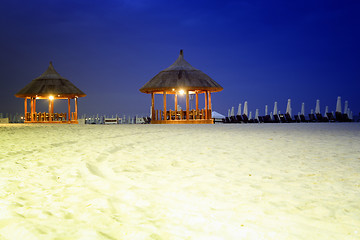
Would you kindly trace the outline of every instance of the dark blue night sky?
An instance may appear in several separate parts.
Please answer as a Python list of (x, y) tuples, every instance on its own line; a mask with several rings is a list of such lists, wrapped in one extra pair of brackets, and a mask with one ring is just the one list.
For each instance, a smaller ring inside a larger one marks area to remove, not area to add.
[(337, 97), (341, 96), (343, 101), (348, 100), (350, 108), (356, 116), (360, 111), (360, 1), (332, 1), (328, 0), (282, 1), (255, 0), (243, 1), (210, 1), (106, 0), (84, 1), (64, 0), (38, 1), (13, 0), (0, 2), (0, 74), (1, 80), (0, 113), (23, 113), (23, 99), (14, 98), (14, 94), (47, 69), (49, 61), (53, 61), (56, 70), (88, 95), (78, 101), (80, 114), (148, 114), (151, 101), (150, 95), (140, 93), (139, 89), (156, 74), (169, 66), (177, 59), (180, 49), (184, 49), (184, 57), (192, 65), (207, 74), (224, 87), (224, 91), (212, 94), (214, 110), (226, 115), (229, 108), (248, 100), (249, 110), (254, 112), (257, 107), (263, 115), (265, 103), (271, 111), (276, 100), (279, 108), (284, 113), (288, 97), (292, 100), (293, 113), (300, 111), (301, 102), (305, 102), (306, 113), (315, 108), (316, 99), (320, 99), (322, 112), (327, 104), (330, 111), (334, 111)]

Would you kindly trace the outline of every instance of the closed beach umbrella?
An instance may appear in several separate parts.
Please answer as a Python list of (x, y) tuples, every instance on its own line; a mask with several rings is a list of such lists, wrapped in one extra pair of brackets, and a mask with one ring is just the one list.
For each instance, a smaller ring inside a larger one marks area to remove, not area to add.
[(269, 115), (268, 114), (268, 105), (265, 105), (265, 116)]
[(228, 115), (229, 119), (231, 115), (230, 113), (230, 109), (228, 109)]
[(275, 100), (274, 104), (274, 108), (273, 113), (276, 114), (277, 114), (278, 110), (277, 107), (277, 103)]
[(312, 108), (311, 110), (311, 114), (314, 114), (314, 110)]
[(301, 115), (305, 115), (305, 104), (303, 101), (301, 108)]
[(274, 117), (272, 112), (270, 112), (270, 116), (271, 120), (274, 120)]
[(342, 112), (341, 107), (341, 97), (339, 96), (338, 95), (336, 107), (336, 112), (340, 112), (341, 113)]
[(234, 107), (231, 108), (231, 114), (230, 112), (231, 115), (229, 116), (234, 116)]
[(347, 114), (348, 112), (348, 101), (345, 101), (344, 106), (344, 114)]
[(259, 109), (256, 109), (255, 115), (255, 119), (257, 119), (258, 121), (259, 113)]
[(248, 116), (248, 104), (246, 100), (244, 103), (244, 107), (243, 114), (247, 116)]
[(328, 105), (327, 107), (326, 105), (325, 110), (324, 116), (327, 117), (328, 109)]
[(241, 102), (238, 107), (238, 110), (237, 115), (241, 115), (241, 106), (242, 108)]
[(316, 101), (315, 114), (320, 114), (320, 100), (319, 99), (317, 100)]
[(290, 115), (291, 117), (291, 99), (288, 99), (286, 111), (286, 113)]
[(249, 118), (251, 121), (252, 117), (252, 112), (250, 110), (249, 114)]

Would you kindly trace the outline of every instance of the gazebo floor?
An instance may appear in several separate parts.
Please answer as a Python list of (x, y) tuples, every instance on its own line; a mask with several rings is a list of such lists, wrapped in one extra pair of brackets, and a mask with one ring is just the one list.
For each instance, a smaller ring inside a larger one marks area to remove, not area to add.
[(42, 123), (57, 124), (78, 124), (78, 120), (72, 120), (70, 121), (24, 121), (24, 123)]
[(151, 124), (214, 124), (213, 119), (195, 119), (193, 120), (151, 120)]

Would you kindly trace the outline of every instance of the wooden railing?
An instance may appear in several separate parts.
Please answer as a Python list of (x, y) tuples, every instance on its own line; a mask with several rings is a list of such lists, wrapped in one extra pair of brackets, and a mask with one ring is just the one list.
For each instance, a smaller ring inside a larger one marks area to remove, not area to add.
[[(37, 113), (33, 113), (33, 115), (32, 117), (30, 112), (27, 112), (25, 115), (25, 122), (67, 122), (69, 121), (67, 113), (52, 113), (52, 114), (44, 112), (42, 114), (41, 112)], [(77, 119), (76, 113), (75, 112), (71, 112), (70, 121), (76, 121)]]
[[(197, 111), (193, 109), (189, 111), (189, 119), (187, 119), (187, 116), (186, 111), (182, 110), (178, 111), (168, 110), (166, 113), (166, 119), (164, 119), (164, 111), (160, 110), (155, 110), (154, 119), (155, 121), (164, 120), (170, 120), (168, 121), (175, 120), (202, 120), (211, 119), (211, 110), (207, 110), (203, 109)], [(207, 118), (206, 115), (206, 111), (208, 111)]]

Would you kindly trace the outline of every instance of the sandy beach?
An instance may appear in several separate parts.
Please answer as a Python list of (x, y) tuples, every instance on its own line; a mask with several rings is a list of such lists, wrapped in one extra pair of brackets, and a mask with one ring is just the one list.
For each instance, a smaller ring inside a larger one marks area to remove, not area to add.
[(249, 239), (360, 239), (360, 123), (305, 123), (294, 124), (138, 125), (90, 125), (0, 124), (0, 239), (21, 239), (26, 240), (49, 239), (155, 239), (194, 240)]

